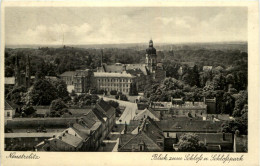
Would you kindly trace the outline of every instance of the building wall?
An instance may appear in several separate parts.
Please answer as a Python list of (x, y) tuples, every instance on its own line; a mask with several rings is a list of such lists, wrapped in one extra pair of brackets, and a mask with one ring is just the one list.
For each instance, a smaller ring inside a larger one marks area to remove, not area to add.
[(216, 114), (217, 113), (216, 110), (216, 102), (207, 101), (206, 99), (207, 110), (208, 114)]
[(184, 109), (180, 108), (172, 108), (169, 110), (170, 114), (175, 115), (185, 115), (189, 113), (191, 113), (192, 116), (195, 116), (195, 114), (206, 114), (207, 112), (206, 108), (195, 108), (197, 109), (193, 108), (188, 108)]
[(130, 84), (136, 80), (132, 78), (128, 78), (120, 77), (122, 78), (116, 77), (95, 77), (96, 87), (99, 90), (105, 90), (109, 92), (113, 90), (124, 93), (124, 94), (128, 94), (130, 90)]
[(43, 140), (47, 138), (45, 137), (39, 137), (41, 138), (35, 137), (26, 137), (24, 138), (5, 138), (5, 150), (12, 150), (12, 148), (16, 149), (17, 148), (22, 148), (27, 151), (32, 151), (34, 146), (35, 146), (39, 143), (43, 141), (45, 141)]
[(74, 76), (61, 76), (61, 79), (68, 85), (66, 86), (70, 85), (73, 85), (74, 78), (72, 77)]

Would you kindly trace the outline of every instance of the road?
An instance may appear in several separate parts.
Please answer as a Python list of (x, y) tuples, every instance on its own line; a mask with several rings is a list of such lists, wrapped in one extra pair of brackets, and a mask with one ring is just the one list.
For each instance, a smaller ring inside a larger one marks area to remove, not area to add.
[(137, 110), (138, 110), (137, 103), (127, 102), (129, 101), (123, 101), (119, 100), (106, 97), (102, 96), (103, 100), (107, 101), (112, 100), (118, 102), (120, 106), (124, 106), (125, 108), (124, 112), (123, 113), (116, 123), (117, 124), (126, 124), (124, 123), (129, 124), (130, 122), (130, 120), (132, 120), (136, 114)]

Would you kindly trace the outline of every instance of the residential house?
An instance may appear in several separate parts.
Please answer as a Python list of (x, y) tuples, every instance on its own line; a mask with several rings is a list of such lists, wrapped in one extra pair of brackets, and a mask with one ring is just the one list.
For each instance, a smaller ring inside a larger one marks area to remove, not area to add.
[(4, 115), (5, 125), (7, 122), (7, 120), (12, 120), (15, 115), (16, 111), (19, 109), (18, 105), (15, 104), (7, 100), (5, 100), (5, 102), (4, 109), (5, 107)]
[(128, 126), (126, 125), (122, 135), (120, 135), (118, 149), (119, 152), (160, 152), (164, 151), (164, 136), (162, 130), (155, 124), (151, 118), (147, 117), (139, 121), (139, 125), (132, 132), (128, 132)]
[(95, 110), (94, 108), (93, 111), (97, 116), (102, 118), (105, 123), (104, 136), (106, 136), (111, 132), (114, 125), (116, 121), (116, 109), (110, 105), (102, 99), (101, 100), (100, 98), (96, 104)]
[(146, 108), (146, 109), (139, 111), (138, 112), (133, 119), (134, 120), (141, 120), (142, 118), (149, 117), (155, 121), (160, 121), (161, 117), (160, 112), (157, 112), (155, 111), (151, 108)]

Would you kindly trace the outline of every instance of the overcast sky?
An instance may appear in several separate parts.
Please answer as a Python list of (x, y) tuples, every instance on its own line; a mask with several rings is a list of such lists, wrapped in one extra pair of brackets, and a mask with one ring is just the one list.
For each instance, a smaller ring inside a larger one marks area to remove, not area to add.
[(7, 45), (28, 44), (50, 45), (55, 44), (93, 44), (116, 43), (142, 43), (146, 42), (151, 38), (157, 43), (171, 43), (194, 42), (210, 42), (233, 41), (247, 41), (247, 8), (243, 7), (215, 7), (217, 8), (209, 7), (172, 7), (144, 8), (138, 7), (132, 8), (124, 8), (80, 7), (54, 8), (46, 7), (42, 8), (22, 7), (18, 8), (10, 7), (5, 9), (5, 36)]

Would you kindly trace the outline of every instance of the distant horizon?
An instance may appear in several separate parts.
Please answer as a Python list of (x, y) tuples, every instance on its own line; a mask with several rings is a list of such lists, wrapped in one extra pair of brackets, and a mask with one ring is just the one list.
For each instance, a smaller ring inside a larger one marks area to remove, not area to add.
[(68, 7), (64, 8), (60, 7), (39, 7), (35, 8), (25, 7), (5, 7), (5, 41), (7, 45), (86, 45), (136, 43), (146, 43), (152, 38), (155, 43), (193, 43), (243, 41), (247, 41), (248, 22), (247, 7)]
[[(80, 44), (6, 44), (5, 47), (14, 46), (48, 46), (80, 46), (103, 45), (135, 45), (133, 44), (142, 45), (148, 45), (148, 40), (145, 44), (145, 42), (141, 42), (125, 43), (98, 43)], [(156, 47), (156, 45), (175, 45), (196, 44), (241, 44), (248, 43), (248, 41), (244, 41), (240, 40), (242, 41), (220, 41), (214, 42), (216, 41), (202, 42), (184, 42), (174, 43), (162, 42), (158, 43), (154, 42), (154, 47)]]

